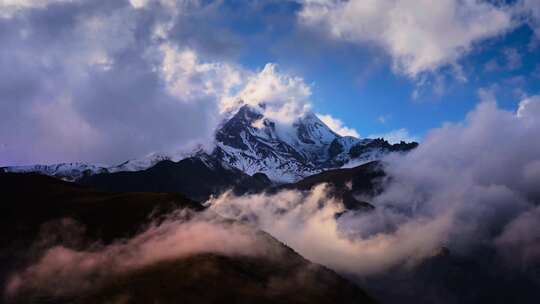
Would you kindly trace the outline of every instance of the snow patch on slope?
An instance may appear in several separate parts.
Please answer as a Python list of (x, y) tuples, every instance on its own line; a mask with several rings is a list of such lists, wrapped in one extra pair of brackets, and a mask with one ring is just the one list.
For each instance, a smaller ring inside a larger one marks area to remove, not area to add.
[(0, 171), (16, 173), (39, 173), (63, 179), (63, 180), (72, 181), (76, 180), (86, 175), (89, 175), (103, 173), (107, 173), (108, 171), (107, 167), (103, 166), (89, 164), (78, 162), (74, 162), (70, 163), (64, 163), (49, 165), (45, 165), (37, 164), (39, 165), (13, 166), (0, 168)]

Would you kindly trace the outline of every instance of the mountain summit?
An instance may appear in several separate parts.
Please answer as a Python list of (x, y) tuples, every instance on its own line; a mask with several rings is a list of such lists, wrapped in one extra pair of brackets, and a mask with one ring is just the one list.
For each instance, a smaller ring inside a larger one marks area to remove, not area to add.
[(251, 175), (258, 172), (264, 173), (271, 179), (275, 181), (293, 181), (320, 171), (321, 164), (326, 160), (330, 144), (339, 136), (330, 129), (312, 113), (307, 113), (289, 126), (280, 124), (267, 118), (253, 106), (245, 105), (216, 132), (216, 146), (213, 155), (227, 163)]
[(360, 164), (379, 159), (390, 152), (407, 151), (416, 147), (418, 143), (402, 143), (393, 145), (382, 139), (360, 139), (348, 136), (341, 136), (334, 132), (312, 112), (306, 112), (290, 125), (280, 124), (268, 118), (256, 107), (244, 104), (234, 116), (224, 123), (216, 133), (216, 147), (212, 155), (226, 163), (241, 170), (250, 175), (259, 172), (266, 174), (271, 180), (278, 182), (292, 182), (313, 174), (329, 169), (340, 167), (351, 161)]
[(164, 160), (178, 161), (190, 157), (203, 157), (206, 163), (209, 159), (222, 163), (226, 168), (237, 169), (249, 175), (263, 173), (274, 182), (279, 183), (295, 182), (305, 177), (330, 169), (341, 167), (350, 162), (358, 165), (378, 159), (391, 152), (404, 152), (416, 147), (418, 143), (407, 143), (391, 144), (383, 139), (360, 139), (348, 136), (341, 136), (333, 131), (312, 112), (307, 111), (290, 124), (285, 124), (264, 116), (264, 105), (259, 106), (243, 105), (237, 112), (221, 124), (215, 134), (215, 148), (210, 154), (195, 150), (192, 154), (173, 153), (154, 153), (144, 158), (127, 161), (119, 165), (108, 167), (80, 163), (5, 167), (0, 170), (7, 172), (37, 172), (69, 180), (78, 180), (85, 176), (126, 171), (140, 171), (151, 167)]

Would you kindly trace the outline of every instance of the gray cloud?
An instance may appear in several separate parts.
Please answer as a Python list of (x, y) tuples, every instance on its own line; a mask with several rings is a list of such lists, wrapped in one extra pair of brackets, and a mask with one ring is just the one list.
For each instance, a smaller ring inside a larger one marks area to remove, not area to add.
[[(237, 36), (228, 18), (242, 18), (241, 14), (260, 14), (266, 6), (257, 2), (250, 3), (240, 12), (236, 12), (221, 1), (180, 0), (176, 1), (155, 0), (125, 1), (40, 1), (26, 0), (0, 4), (5, 13), (0, 16), (0, 62), (2, 66), (0, 73), (0, 106), (3, 116), (0, 124), (0, 165), (81, 161), (111, 164), (142, 156), (153, 151), (169, 152), (202, 143), (211, 146), (214, 128), (222, 118), (224, 108), (236, 105), (240, 97), (257, 103), (262, 98), (280, 98), (287, 101), (289, 110), (279, 104), (272, 114), (280, 119), (309, 105), (310, 88), (301, 78), (279, 73), (273, 64), (268, 64), (257, 72), (248, 70), (231, 62), (238, 56), (247, 40), (253, 41), (261, 38)], [(266, 95), (272, 82), (282, 88), (276, 96)]]
[[(199, 49), (212, 49), (219, 43), (188, 27), (189, 22), (199, 18), (207, 20), (215, 8), (192, 1), (178, 1), (171, 7), (164, 1), (150, 1), (145, 7), (135, 8), (127, 1), (55, 1), (43, 2), (23, 1), (21, 5), (11, 6), (11, 13), (0, 17), (0, 97), (0, 108), (2, 115), (0, 122), (0, 161), (2, 165), (42, 162), (85, 161), (112, 163), (139, 156), (157, 150), (169, 150), (197, 141), (209, 141), (218, 116), (217, 105), (222, 91), (202, 91), (195, 96), (176, 90), (164, 75), (164, 44), (171, 45), (180, 53), (190, 50), (195, 58), (187, 58), (188, 62), (178, 62), (174, 69), (180, 69), (187, 87), (210, 79), (215, 83), (228, 81), (225, 73), (235, 69), (226, 65), (207, 65), (198, 54)], [(191, 70), (182, 68), (191, 64)]]
[(393, 206), (407, 212), (435, 217), (447, 211), (451, 211), (454, 224), (448, 235), (448, 240), (459, 250), (466, 250), (475, 242), (492, 241), (507, 224), (521, 214), (530, 210), (539, 202), (537, 165), (540, 158), (540, 146), (535, 139), (540, 133), (540, 126), (538, 106), (538, 97), (531, 97), (521, 102), (518, 111), (514, 113), (499, 109), (493, 101), (487, 101), (479, 104), (477, 108), (468, 115), (465, 122), (458, 124), (450, 124), (429, 133), (424, 140), (420, 148), (402, 158), (389, 159), (388, 171), (395, 178), (384, 193), (374, 200), (377, 204)]
[(504, 232), (494, 241), (498, 249), (511, 265), (516, 266), (523, 269), (527, 269), (531, 264), (540, 261), (540, 208), (538, 207), (525, 212), (512, 221), (506, 226)]

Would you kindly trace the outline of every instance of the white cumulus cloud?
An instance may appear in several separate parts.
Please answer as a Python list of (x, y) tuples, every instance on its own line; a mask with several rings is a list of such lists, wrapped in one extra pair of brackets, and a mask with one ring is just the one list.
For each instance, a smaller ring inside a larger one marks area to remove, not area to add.
[(348, 1), (334, 0), (303, 0), (303, 7), (298, 16), (300, 23), (322, 31), (337, 39), (358, 43), (374, 43), (384, 48), (393, 59), (394, 69), (411, 77), (415, 77), (422, 72), (433, 71), (442, 66), (456, 64), (461, 57), (472, 49), (475, 43), (504, 33), (513, 27), (512, 12), (507, 7), (494, 5), (486, 1), (466, 0), (441, 0), (437, 1), (427, 0), (352, 0)]
[(221, 103), (221, 111), (228, 111), (236, 108), (241, 105), (246, 104), (258, 107), (263, 105), (264, 115), (268, 118), (273, 119), (279, 122), (289, 124), (304, 114), (310, 107), (311, 88), (302, 78), (279, 72), (276, 65), (269, 63), (262, 70), (247, 77), (243, 87), (237, 94), (224, 98)]
[(159, 48), (162, 53), (163, 57), (160, 67), (160, 71), (163, 78), (166, 81), (169, 92), (183, 100), (196, 100), (208, 96), (213, 96), (219, 99), (229, 95), (232, 89), (238, 86), (242, 83), (242, 70), (230, 64), (222, 62), (202, 62), (198, 55), (194, 50), (188, 49), (179, 50), (176, 46), (169, 43), (163, 43)]

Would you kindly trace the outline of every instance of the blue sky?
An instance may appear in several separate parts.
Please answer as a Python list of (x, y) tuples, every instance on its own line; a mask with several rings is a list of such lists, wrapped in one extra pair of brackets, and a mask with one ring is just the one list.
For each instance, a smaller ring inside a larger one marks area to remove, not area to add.
[(393, 135), (393, 139), (422, 139), (430, 130), (448, 122), (461, 122), (479, 102), (495, 99), (501, 108), (515, 111), (520, 101), (540, 94), (540, 3), (536, 0), (494, 1), (456, 0), (143, 0), (11, 0), (0, 4), (0, 109), (3, 115), (0, 125), (0, 165), (78, 161), (114, 163), (156, 151), (167, 151), (211, 143), (213, 132), (225, 113), (241, 101), (247, 103), (270, 102), (282, 116), (274, 118), (288, 121), (306, 106), (365, 137)]
[[(267, 62), (277, 63), (282, 70), (301, 76), (313, 89), (312, 105), (317, 112), (328, 113), (340, 119), (364, 136), (389, 132), (396, 129), (405, 128), (414, 136), (422, 138), (428, 130), (439, 126), (443, 123), (462, 121), (481, 99), (478, 94), (480, 90), (492, 91), (501, 107), (515, 111), (518, 103), (526, 96), (535, 95), (540, 92), (540, 47), (535, 45), (538, 39), (529, 25), (524, 24), (514, 27), (506, 33), (477, 41), (471, 51), (459, 59), (458, 63), (463, 67), (467, 81), (460, 81), (443, 66), (439, 71), (423, 76), (431, 82), (422, 87), (418, 96), (413, 96), (421, 80), (398, 74), (392, 70), (391, 58), (380, 48), (367, 43), (360, 45), (347, 42), (317, 40), (295, 23), (297, 14), (302, 6), (295, 2), (270, 3), (255, 11), (239, 5), (237, 1), (229, 1), (232, 15), (240, 18), (230, 18), (223, 25), (244, 38), (247, 43), (241, 50), (238, 61), (252, 69), (260, 69)], [(521, 64), (509, 67), (506, 53), (510, 49)], [(444, 77), (440, 84), (445, 88), (440, 92), (434, 92), (436, 77)], [(489, 62), (497, 62), (497, 67), (488, 68)]]

